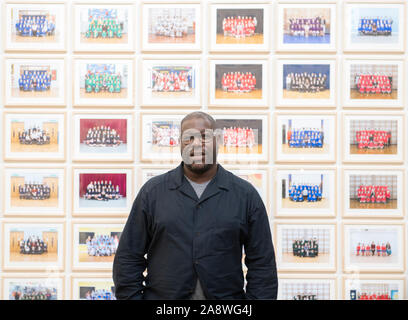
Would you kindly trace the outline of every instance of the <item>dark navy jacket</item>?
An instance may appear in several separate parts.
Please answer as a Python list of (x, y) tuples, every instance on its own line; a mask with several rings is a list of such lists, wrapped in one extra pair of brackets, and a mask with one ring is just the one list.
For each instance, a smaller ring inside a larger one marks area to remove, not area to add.
[[(275, 256), (267, 213), (264, 205), (257, 191), (251, 184), (228, 171), (218, 164), (217, 174), (207, 186), (200, 199), (184, 176), (183, 161), (178, 167), (164, 174), (152, 178), (142, 187), (137, 196), (120, 239), (113, 266), (113, 275), (116, 299), (189, 299), (195, 287), (198, 275), (205, 295), (209, 299), (276, 299), (278, 286)], [(243, 290), (244, 282), (242, 267), (243, 246), (245, 250), (245, 263), (248, 268), (246, 292)], [(142, 275), (147, 267), (148, 274), (146, 278)]]

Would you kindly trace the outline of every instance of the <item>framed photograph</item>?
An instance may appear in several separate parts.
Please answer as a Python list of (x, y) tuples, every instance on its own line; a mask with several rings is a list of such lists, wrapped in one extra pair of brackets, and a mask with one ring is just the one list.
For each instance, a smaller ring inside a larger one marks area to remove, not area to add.
[(73, 146), (73, 161), (133, 161), (134, 155), (133, 142), (134, 132), (134, 118), (132, 113), (112, 113), (73, 113), (73, 126), (74, 132), (73, 137), (74, 141)]
[(7, 275), (3, 280), (3, 300), (64, 300), (64, 281), (63, 277), (53, 276), (49, 274), (44, 275), (38, 274), (33, 274), (29, 275), (25, 274), (19, 274)]
[(336, 289), (336, 279), (331, 277), (323, 277), (320, 275), (316, 276), (308, 274), (300, 275), (285, 275), (279, 274), (279, 281), (278, 300), (336, 300)]
[(292, 3), (278, 3), (278, 30), (277, 45), (278, 51), (289, 51), (304, 52), (308, 51), (323, 52), (323, 51), (332, 52), (336, 50), (336, 27), (337, 23), (336, 14), (336, 2), (312, 2), (305, 4), (300, 1), (296, 1)]
[(140, 161), (145, 162), (161, 162), (164, 164), (168, 164), (168, 162), (181, 162), (180, 139), (180, 124), (185, 114), (167, 113), (142, 113), (140, 115), (140, 152)]
[(97, 276), (93, 275), (72, 276), (71, 287), (72, 291), (71, 298), (73, 300), (116, 300), (115, 293), (115, 289), (111, 274)]
[(289, 58), (281, 58), (277, 59), (277, 71), (276, 69), (277, 80), (276, 84), (277, 90), (277, 94), (276, 101), (277, 107), (304, 107), (311, 108), (320, 107), (335, 108), (336, 104), (336, 58), (330, 58), (322, 57), (318, 59), (307, 57), (299, 57), (296, 59)]
[(133, 169), (130, 167), (113, 168), (113, 167), (108, 168), (104, 167), (99, 168), (93, 167), (74, 167), (72, 172), (73, 182), (73, 216), (99, 216), (126, 217), (130, 212), (133, 200)]
[(216, 129), (222, 130), (222, 135), (221, 144), (218, 150), (218, 160), (222, 163), (250, 163), (254, 164), (260, 162), (267, 162), (269, 158), (269, 139), (270, 135), (269, 126), (269, 115), (264, 113), (233, 114), (210, 112), (216, 122)]
[(390, 163), (402, 163), (404, 160), (405, 115), (402, 113), (378, 113), (370, 111), (370, 113), (347, 113), (343, 114), (343, 122), (344, 144), (342, 144), (343, 150), (343, 162), (349, 162)]
[(264, 59), (260, 59), (254, 58), (250, 60), (237, 60), (229, 57), (227, 60), (209, 60), (209, 106), (230, 107), (268, 107), (268, 95), (269, 91), (268, 78), (268, 61)]
[(390, 272), (404, 272), (405, 263), (405, 259), (404, 255), (405, 251), (404, 245), (406, 240), (405, 239), (404, 228), (403, 224), (393, 224), (389, 222), (371, 223), (361, 222), (359, 223), (344, 223), (342, 234), (344, 238), (342, 242), (344, 251), (343, 270), (348, 273), (351, 272), (367, 272), (374, 273), (381, 272), (385, 273)]
[(343, 171), (342, 178), (343, 176), (343, 217), (350, 217), (385, 218), (401, 218), (404, 216), (405, 196), (405, 169), (394, 169), (387, 167), (374, 168), (366, 167), (362, 168), (351, 168)]
[(65, 215), (65, 169), (60, 167), (6, 167), (4, 177), (4, 216), (61, 216)]
[(275, 157), (276, 162), (280, 162), (284, 163), (291, 162), (298, 162), (302, 163), (309, 162), (335, 162), (337, 153), (336, 138), (337, 131), (336, 128), (337, 121), (335, 113), (286, 113), (278, 113), (275, 114), (275, 135), (276, 139), (275, 144), (276, 148)]
[(351, 52), (363, 52), (367, 51), (372, 52), (403, 52), (405, 47), (405, 1), (392, 0), (385, 3), (382, 1), (370, 1), (370, 3), (362, 1), (346, 1), (344, 4), (344, 51)]
[(135, 28), (134, 7), (131, 3), (104, 3), (98, 0), (98, 3), (74, 3), (74, 51), (80, 52), (83, 51), (90, 52), (94, 51), (107, 52), (129, 52), (134, 51)]
[(72, 227), (72, 239), (73, 243), (72, 254), (72, 270), (79, 271), (111, 271), (115, 255), (124, 226), (126, 221), (116, 221), (114, 222), (106, 220), (91, 221), (82, 221), (80, 222), (73, 222)]
[(263, 52), (269, 51), (270, 30), (269, 19), (269, 8), (268, 4), (254, 3), (250, 2), (246, 4), (242, 3), (225, 4), (210, 3), (210, 18), (212, 23), (210, 25), (210, 51), (240, 51)]
[(336, 215), (337, 188), (336, 177), (336, 169), (332, 168), (287, 168), (281, 167), (276, 169), (274, 176), (276, 186), (275, 215), (278, 217), (333, 217)]
[(381, 60), (373, 57), (362, 56), (355, 59), (348, 58), (344, 59), (343, 68), (343, 82), (344, 86), (342, 95), (344, 107), (371, 108), (403, 108), (404, 104), (404, 96), (403, 92), (405, 87), (403, 74), (404, 66), (403, 59), (399, 60), (388, 56)]
[(144, 59), (142, 63), (142, 73), (143, 77), (142, 84), (143, 88), (142, 101), (142, 106), (167, 106), (171, 107), (194, 106), (201, 106), (201, 93), (202, 89), (201, 78), (201, 60), (198, 59), (194, 60), (187, 57), (183, 58), (179, 55), (176, 59), (159, 60), (157, 59)]
[(142, 3), (142, 51), (179, 51), (183, 52), (190, 51), (201, 51), (201, 34), (202, 22), (201, 3), (194, 1), (190, 1), (183, 3), (179, 2), (157, 1), (156, 2)]
[(12, 112), (4, 114), (4, 135), (5, 139), (4, 150), (4, 156), (5, 160), (25, 160), (29, 159), (32, 161), (38, 160), (49, 161), (65, 160), (65, 128), (66, 126), (65, 113), (47, 113), (47, 114), (36, 112), (30, 113)]
[(222, 167), (231, 172), (235, 175), (249, 182), (258, 192), (261, 197), (268, 212), (269, 212), (269, 202), (270, 204), (269, 197), (270, 192), (269, 189), (269, 172), (268, 168), (264, 168), (256, 166), (252, 167), (244, 168), (236, 166), (231, 166), (227, 165)]
[(65, 58), (37, 56), (32, 58), (15, 58), (7, 57), (5, 60), (5, 77), (4, 81), (5, 89), (5, 106), (13, 106), (47, 107), (51, 106), (58, 107), (66, 105), (65, 80)]
[(405, 300), (405, 282), (404, 278), (400, 277), (381, 276), (377, 275), (369, 276), (362, 276), (358, 275), (358, 276), (343, 277), (343, 300)]
[(83, 107), (134, 107), (134, 76), (133, 72), (134, 64), (132, 59), (125, 59), (95, 58), (91, 59), (83, 58), (76, 58), (73, 62), (74, 75), (73, 80), (73, 96), (74, 106)]
[(315, 221), (298, 221), (296, 222), (277, 222), (275, 225), (275, 240), (277, 268), (279, 272), (286, 271), (309, 271), (330, 272), (336, 270), (336, 223), (319, 223)]
[(66, 17), (67, 7), (65, 3), (55, 3), (51, 1), (39, 4), (23, 2), (18, 2), (6, 3), (6, 28), (5, 32), (6, 46), (6, 51), (66, 51)]
[(3, 270), (11, 271), (9, 270), (22, 271), (29, 270), (38, 271), (63, 270), (64, 266), (64, 235), (65, 223), (54, 223), (49, 221), (27, 220), (23, 222), (19, 220), (3, 222), (3, 246), (4, 250), (3, 257)]

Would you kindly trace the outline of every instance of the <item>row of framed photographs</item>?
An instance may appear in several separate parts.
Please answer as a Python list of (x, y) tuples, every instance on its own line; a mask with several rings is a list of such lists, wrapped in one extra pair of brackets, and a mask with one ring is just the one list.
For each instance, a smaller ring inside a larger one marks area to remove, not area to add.
[[(156, 55), (139, 58), (127, 57), (115, 58), (105, 56), (93, 57), (72, 57), (72, 103), (74, 107), (118, 108), (116, 107), (132, 108), (137, 104), (143, 107), (201, 107), (203, 98), (208, 97), (208, 107), (253, 108), (270, 108), (272, 103), (278, 108), (337, 108), (339, 97), (344, 108), (381, 108), (385, 109), (404, 108), (405, 77), (406, 71), (403, 58), (396, 56), (348, 56), (343, 58), (341, 66), (338, 58), (327, 56), (279, 56), (274, 63), (272, 73), (269, 57), (258, 56), (249, 60), (247, 56), (221, 56), (217, 58), (213, 56), (208, 59), (208, 81), (204, 81), (202, 59), (183, 55), (170, 59), (164, 59)], [(4, 60), (4, 106), (9, 107), (33, 107), (44, 106), (66, 107), (67, 103), (67, 88), (66, 58), (39, 55), (28, 57), (6, 56)], [(337, 85), (341, 73), (341, 86)]]
[[(275, 247), (278, 272), (337, 272), (337, 250), (342, 250), (343, 272), (348, 273), (400, 273), (405, 272), (406, 262), (406, 224), (386, 221), (373, 222), (359, 221), (342, 223), (342, 240), (337, 242), (337, 226), (336, 222), (302, 220), (294, 221), (273, 221), (272, 233)], [(2, 264), (2, 271), (63, 271), (66, 257), (71, 256), (71, 271), (111, 271), (115, 255), (126, 220), (109, 220), (105, 219), (95, 220), (72, 220), (71, 226), (71, 239), (68, 243), (65, 236), (66, 223), (41, 219), (13, 220), (7, 219), (3, 221), (2, 233), (3, 237)], [(247, 268), (243, 262), (243, 271)], [(66, 251), (72, 252), (67, 256)]]
[[(280, 218), (334, 218), (337, 214), (337, 203), (341, 202), (341, 210), (343, 218), (373, 218), (400, 219), (405, 216), (406, 207), (405, 168), (371, 167), (351, 167), (342, 169), (341, 191), (338, 190), (336, 167), (294, 167), (280, 166), (271, 171), (266, 167), (243, 167), (224, 166), (230, 171), (251, 183), (259, 193), (269, 211), (270, 204), (274, 204), (271, 215)], [(70, 202), (72, 206), (72, 217), (128, 217), (137, 190), (151, 178), (174, 169), (168, 166), (140, 167), (138, 171), (138, 179), (133, 179), (133, 167), (74, 167), (72, 169), (72, 188)], [(62, 217), (66, 216), (66, 207), (67, 185), (65, 175), (66, 169), (62, 167), (14, 167), (5, 167), (3, 176), (3, 204), (4, 216), (17, 216), (34, 217), (49, 216)]]
[(114, 258), (126, 220), (107, 220), (101, 219), (97, 221), (93, 220), (73, 220), (71, 226), (71, 246), (66, 241), (66, 222), (47, 221), (36, 219), (25, 219), (24, 222), (20, 220), (4, 220), (2, 234), (4, 235), (3, 242), (4, 249), (2, 253), (3, 271), (26, 271), (24, 270), (55, 272), (64, 270), (66, 257), (71, 257), (71, 271), (111, 271)]
[[(224, 113), (215, 111), (210, 113), (216, 121), (216, 130), (220, 131), (219, 159), (222, 163), (247, 164), (258, 164), (267, 163), (270, 158), (270, 146), (274, 145), (273, 153), (275, 162), (279, 164), (292, 163), (334, 163), (337, 159), (338, 143), (342, 146), (343, 163), (402, 164), (405, 159), (406, 118), (404, 112), (342, 112), (342, 135), (338, 138), (337, 125), (338, 121), (336, 112), (275, 112), (272, 116), (274, 120), (274, 131), (270, 127), (271, 113)], [(70, 154), (74, 162), (134, 162), (135, 145), (138, 145), (139, 160), (143, 162), (167, 164), (181, 161), (179, 141), (181, 132), (180, 123), (185, 114), (162, 112), (140, 112), (138, 123), (133, 112), (76, 112), (70, 113), (72, 133), (68, 132), (65, 112), (14, 111), (3, 113), (3, 130), (4, 161), (66, 161), (66, 137), (71, 137), (69, 142), (71, 146)]]
[[(405, 278), (396, 276), (342, 276), (342, 295), (338, 298), (338, 280), (332, 276), (312, 276), (308, 274), (278, 274), (279, 283), (278, 300), (335, 300), (339, 299), (348, 300), (404, 300), (406, 296), (405, 289)], [(52, 277), (35, 274), (28, 275), (8, 274), (3, 277), (0, 295), (1, 300), (62, 300), (66, 299), (77, 300), (116, 300), (114, 285), (110, 274), (95, 275), (91, 274), (70, 275), (70, 287), (69, 296), (65, 298), (65, 279), (62, 275)]]
[(72, 30), (67, 30), (67, 3), (47, 2), (41, 4), (22, 1), (7, 1), (4, 8), (6, 25), (4, 33), (6, 51), (66, 51), (67, 35), (72, 31), (74, 52), (131, 52), (135, 50), (136, 30), (141, 30), (140, 42), (143, 52), (202, 51), (202, 36), (204, 25), (208, 25), (209, 39), (209, 48), (211, 52), (269, 52), (273, 37), (278, 52), (336, 52), (337, 44), (337, 27), (340, 23), (345, 26), (343, 44), (345, 52), (403, 52), (405, 48), (405, 38), (406, 10), (404, 1), (395, 0), (384, 3), (380, 1), (344, 1), (343, 17), (337, 11), (339, 1), (313, 1), (306, 3), (300, 1), (278, 2), (276, 9), (266, 2), (229, 3), (213, 2), (209, 4), (208, 24), (203, 23), (203, 5), (198, 1), (180, 2), (146, 1), (139, 7), (128, 1), (122, 1), (116, 4), (108, 3), (75, 2), (72, 6)]
[(362, 275), (350, 276), (342, 276), (342, 294), (338, 297), (338, 280), (333, 277), (327, 277), (297, 274), (296, 275), (288, 274), (278, 274), (279, 281), (278, 300), (335, 300), (339, 299), (346, 300), (402, 300), (406, 299), (405, 286), (405, 278), (392, 276), (366, 276)]

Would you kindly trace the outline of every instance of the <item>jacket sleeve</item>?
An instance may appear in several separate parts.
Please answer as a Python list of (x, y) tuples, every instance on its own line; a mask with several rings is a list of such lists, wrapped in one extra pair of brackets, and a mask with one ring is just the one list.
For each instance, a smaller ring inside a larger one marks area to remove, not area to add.
[(248, 233), (244, 243), (245, 255), (245, 263), (248, 269), (246, 277), (247, 284), (246, 289), (246, 295), (248, 299), (277, 299), (278, 283), (275, 255), (268, 217), (264, 204), (256, 189), (252, 197), (253, 201), (248, 216)]
[(117, 299), (127, 299), (138, 300), (143, 299), (144, 281), (143, 273), (147, 266), (147, 261), (145, 258), (150, 241), (150, 233), (151, 219), (147, 209), (146, 193), (143, 187), (139, 192), (134, 202), (129, 216), (123, 231), (121, 235), (118, 247), (113, 264), (113, 279), (115, 287), (115, 295)]

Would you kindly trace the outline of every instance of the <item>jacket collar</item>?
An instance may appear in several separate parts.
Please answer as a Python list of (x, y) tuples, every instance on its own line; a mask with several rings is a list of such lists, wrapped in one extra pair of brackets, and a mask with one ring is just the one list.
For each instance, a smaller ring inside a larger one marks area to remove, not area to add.
[[(174, 169), (170, 171), (168, 178), (169, 185), (169, 189), (177, 189), (185, 183), (188, 183), (184, 176), (184, 162), (182, 161), (179, 166)], [(228, 171), (223, 168), (220, 164), (217, 164), (217, 172), (213, 182), (217, 185), (218, 188), (229, 190), (230, 186)]]

